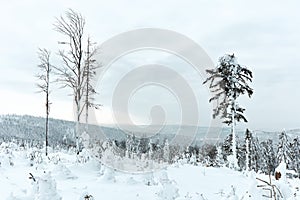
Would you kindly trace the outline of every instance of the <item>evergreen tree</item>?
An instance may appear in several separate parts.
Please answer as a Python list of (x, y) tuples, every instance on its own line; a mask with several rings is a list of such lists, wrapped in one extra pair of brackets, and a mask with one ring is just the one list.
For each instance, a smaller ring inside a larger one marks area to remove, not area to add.
[(153, 152), (154, 154), (153, 149), (153, 144), (151, 138), (148, 145), (149, 146), (148, 149), (149, 147), (148, 155), (148, 159), (151, 160), (153, 159)]
[(282, 162), (286, 163), (288, 169), (289, 167), (289, 170), (292, 164), (292, 158), (290, 146), (287, 135), (286, 134), (284, 130), (279, 136), (279, 141), (277, 154), (277, 158), (278, 164)]
[(133, 141), (133, 136), (131, 135), (126, 135), (126, 148), (125, 155), (127, 158), (131, 158), (131, 154), (132, 156), (134, 142)]
[(217, 146), (217, 153), (215, 161), (214, 166), (218, 167), (222, 167), (224, 164), (225, 163), (224, 160), (222, 153), (222, 148), (219, 146)]
[(229, 134), (225, 139), (223, 142), (222, 147), (222, 152), (224, 160), (227, 161), (227, 157), (232, 154), (232, 134)]
[(252, 135), (250, 131), (247, 128), (245, 135), (246, 133), (245, 140), (245, 164), (247, 172), (249, 170), (250, 162), (250, 144), (252, 139)]
[(252, 73), (248, 68), (244, 67), (237, 63), (236, 58), (233, 53), (232, 55), (226, 54), (220, 58), (218, 66), (214, 69), (210, 70), (206, 70), (210, 76), (204, 81), (204, 84), (209, 83), (209, 87), (215, 95), (208, 101), (210, 102), (216, 100), (218, 105), (214, 110), (213, 116), (214, 118), (218, 116), (222, 118), (224, 123), (231, 126), (231, 131), (233, 136), (232, 145), (232, 152), (234, 159), (233, 165), (237, 167), (237, 160), (236, 137), (235, 126), (236, 121), (242, 121), (247, 122), (246, 118), (244, 117), (243, 113), (245, 109), (239, 106), (237, 100), (240, 95), (247, 93), (250, 98), (253, 93), (253, 89), (247, 84), (247, 81), (252, 81)]
[(164, 144), (163, 151), (163, 158), (164, 162), (168, 162), (169, 164), (170, 160), (170, 150), (169, 146), (168, 139), (166, 139)]
[(204, 143), (201, 149), (201, 152), (203, 157), (202, 164), (204, 160), (204, 164), (211, 166), (214, 165), (216, 158), (217, 154), (217, 150), (216, 145), (210, 144), (211, 143), (206, 143), (205, 145)]
[(262, 154), (262, 150), (260, 146), (260, 144), (257, 137), (252, 137), (252, 143), (250, 143), (250, 155), (250, 164), (249, 168), (250, 170), (254, 170), (256, 173), (259, 170), (261, 165), (263, 156)]
[(274, 171), (276, 167), (276, 158), (273, 146), (273, 143), (271, 139), (266, 140), (268, 141), (263, 141), (261, 144), (263, 156), (262, 157), (263, 159), (262, 166), (260, 167), (263, 172), (267, 174), (273, 174)]
[(148, 146), (149, 142), (149, 138), (143, 137), (139, 139), (139, 143), (138, 148), (139, 153), (142, 154), (148, 152), (149, 148)]
[(300, 139), (299, 137), (295, 137), (297, 138), (294, 138), (291, 149), (292, 156), (292, 160), (293, 162), (291, 168), (293, 169), (297, 172), (299, 179), (300, 177)]
[(242, 143), (242, 141), (237, 140), (237, 155), (238, 165), (240, 170), (246, 169), (246, 148), (245, 143)]
[(243, 157), (239, 160), (243, 161), (241, 167), (244, 166), (246, 170), (253, 170), (257, 172), (260, 169), (262, 161), (262, 149), (259, 142), (257, 137), (253, 137), (253, 135), (251, 131), (247, 129), (245, 133), (244, 145), (242, 149), (243, 155)]

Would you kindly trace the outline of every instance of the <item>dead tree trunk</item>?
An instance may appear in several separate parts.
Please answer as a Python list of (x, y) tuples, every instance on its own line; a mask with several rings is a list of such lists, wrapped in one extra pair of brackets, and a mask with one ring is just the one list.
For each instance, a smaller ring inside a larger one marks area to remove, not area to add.
[[(61, 44), (65, 44), (68, 48), (67, 52), (60, 50), (59, 54), (63, 61), (63, 65), (59, 67), (54, 67), (56, 75), (58, 76), (58, 81), (62, 84), (62, 88), (68, 87), (72, 89), (75, 104), (76, 116), (76, 127), (75, 134), (77, 155), (80, 151), (79, 139), (82, 133), (80, 133), (81, 127), (81, 116), (82, 112), (86, 109), (88, 113), (88, 108), (91, 104), (89, 102), (91, 93), (95, 93), (94, 89), (89, 82), (92, 73), (94, 73), (90, 63), (95, 61), (91, 59), (92, 53), (90, 53), (90, 41), (88, 40), (87, 48), (88, 50), (87, 56), (85, 58), (84, 51), (84, 33), (85, 20), (81, 14), (74, 11), (70, 9), (66, 13), (66, 17), (62, 17), (58, 18), (55, 27), (56, 31), (66, 36), (68, 40), (67, 42), (58, 42)], [(86, 121), (87, 123), (88, 114), (86, 114)], [(86, 96), (87, 100), (84, 100)]]
[(49, 99), (50, 89), (49, 90), (50, 82), (50, 73), (52, 69), (51, 70), (52, 67), (50, 63), (50, 51), (49, 51), (45, 49), (39, 49), (38, 54), (40, 62), (40, 64), (38, 66), (40, 70), (40, 73), (35, 76), (39, 79), (39, 83), (37, 83), (39, 90), (38, 92), (42, 92), (45, 93), (46, 97), (45, 102), (46, 113), (45, 128), (45, 151), (46, 157), (48, 154), (48, 141), (49, 123), (50, 103)]

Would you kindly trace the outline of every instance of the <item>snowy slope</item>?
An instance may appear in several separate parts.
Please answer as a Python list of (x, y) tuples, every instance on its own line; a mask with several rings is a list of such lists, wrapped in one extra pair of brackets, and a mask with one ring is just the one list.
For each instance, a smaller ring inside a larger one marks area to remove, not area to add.
[[(53, 152), (47, 157), (41, 155), (39, 150), (33, 149), (27, 151), (21, 150), (14, 150), (14, 146), (10, 146), (9, 150), (1, 147), (0, 162), (1, 160), (0, 173), (0, 193), (1, 199), (15, 200), (24, 199), (32, 200), (36, 199), (45, 200), (49, 199), (53, 200), (58, 199), (70, 200), (79, 199), (84, 199), (84, 196), (91, 195), (96, 199), (119, 200), (131, 200), (138, 199), (143, 200), (166, 199), (172, 199), (183, 200), (190, 199), (195, 200), (250, 199), (261, 200), (268, 199), (261, 196), (267, 193), (257, 187), (260, 182), (254, 178), (258, 177), (264, 180), (268, 180), (268, 177), (250, 172), (248, 173), (237, 172), (227, 168), (216, 168), (200, 166), (193, 166), (188, 164), (178, 163), (161, 170), (146, 174), (133, 174), (117, 172), (100, 164), (97, 160), (91, 159), (87, 162), (83, 163), (77, 163), (74, 154), (66, 152)], [(274, 183), (279, 185), (290, 200), (300, 199), (300, 194), (299, 189), (300, 183), (300, 179), (288, 179), (286, 183), (273, 180)], [(33, 152), (36, 155), (34, 160), (30, 160), (30, 156)], [(31, 172), (36, 181), (29, 179)]]

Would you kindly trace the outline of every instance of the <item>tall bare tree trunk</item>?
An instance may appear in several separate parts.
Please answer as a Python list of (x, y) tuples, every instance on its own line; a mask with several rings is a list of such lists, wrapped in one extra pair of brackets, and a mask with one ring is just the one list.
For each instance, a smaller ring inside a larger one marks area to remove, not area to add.
[(233, 100), (233, 108), (231, 110), (232, 114), (231, 112), (232, 121), (231, 125), (232, 131), (232, 146), (233, 156), (234, 160), (232, 161), (235, 163), (232, 163), (235, 169), (236, 168), (238, 167), (237, 158), (237, 153), (236, 136), (235, 123), (235, 119), (236, 109), (235, 100)]
[(249, 145), (249, 140), (250, 139), (246, 138), (246, 171), (249, 171), (249, 167), (250, 163), (249, 158), (250, 153), (249, 150), (250, 152)]
[(76, 129), (75, 133), (76, 147), (76, 152), (78, 155), (80, 151), (79, 144), (79, 138), (80, 132), (79, 134), (80, 128), (80, 101), (77, 100), (78, 102), (76, 106), (77, 106), (76, 111)]
[[(49, 92), (47, 92), (46, 95), (46, 118), (45, 133), (45, 153), (47, 157), (48, 155), (48, 137), (49, 117)], [(47, 91), (49, 91), (49, 86), (47, 86)], [(49, 81), (49, 75), (48, 73), (47, 78)]]
[(85, 117), (85, 130), (87, 134), (88, 130), (88, 122), (89, 112), (88, 114), (89, 108), (89, 94), (90, 88), (89, 90), (89, 85), (90, 79), (89, 81), (90, 75), (90, 45), (90, 40), (88, 37), (87, 52), (87, 56), (86, 73), (86, 99), (85, 106), (86, 108), (85, 112), (86, 110)]
[(45, 105), (46, 112), (45, 129), (45, 151), (46, 157), (48, 154), (48, 142), (49, 122), (50, 103), (49, 99), (50, 89), (49, 90), (50, 80), (50, 72), (52, 71), (52, 67), (53, 67), (50, 63), (50, 51), (49, 51), (45, 49), (39, 49), (38, 53), (40, 61), (41, 62), (38, 66), (41, 72), (35, 76), (39, 79), (39, 83), (37, 83), (38, 88), (41, 89), (37, 92), (42, 92), (46, 94)]

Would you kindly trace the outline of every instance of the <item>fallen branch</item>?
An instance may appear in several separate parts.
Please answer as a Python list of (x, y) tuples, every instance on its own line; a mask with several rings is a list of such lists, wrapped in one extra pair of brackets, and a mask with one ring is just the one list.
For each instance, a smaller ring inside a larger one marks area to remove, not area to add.
[[(265, 197), (270, 198), (274, 198), (274, 200), (277, 200), (276, 189), (282, 199), (283, 197), (283, 196), (279, 189), (276, 185), (272, 184), (271, 180), (271, 176), (269, 174), (269, 182), (266, 181), (262, 179), (258, 178), (255, 178), (258, 180), (266, 184), (267, 185), (257, 185), (257, 187), (262, 187), (263, 190), (267, 190), (270, 191), (270, 196), (264, 195), (262, 196)], [(266, 187), (270, 187), (271, 188), (266, 188)]]

